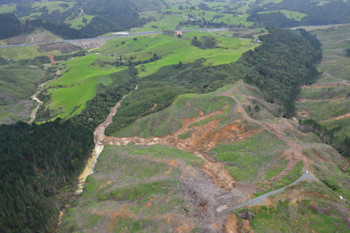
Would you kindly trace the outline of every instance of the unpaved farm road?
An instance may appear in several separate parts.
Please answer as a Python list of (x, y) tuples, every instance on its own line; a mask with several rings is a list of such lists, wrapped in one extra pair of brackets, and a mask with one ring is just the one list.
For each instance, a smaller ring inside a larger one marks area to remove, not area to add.
[[(144, 35), (159, 34), (165, 32), (163, 31), (148, 31), (146, 32), (141, 32), (128, 34), (109, 36), (92, 38), (78, 39), (69, 40), (55, 41), (51, 41), (34, 43), (30, 43), (13, 45), (4, 45), (0, 46), (0, 48), (19, 47), (30, 46), (39, 44), (56, 43), (70, 43), (85, 42), (97, 40), (106, 40), (118, 38), (127, 37), (131, 37), (135, 36)], [(203, 31), (209, 32), (222, 31), (227, 31), (230, 29), (228, 28), (200, 28), (196, 29), (189, 29), (181, 30), (182, 32)]]
[(313, 180), (317, 182), (320, 182), (316, 177), (311, 174), (304, 173), (301, 177), (292, 183), (281, 188), (270, 192), (249, 200), (245, 202), (238, 205), (227, 208), (223, 207), (222, 209), (225, 209), (220, 214), (226, 215), (231, 213), (232, 212), (237, 209), (244, 208), (242, 207), (257, 205), (265, 203), (266, 199), (270, 196), (284, 191), (287, 187), (300, 183), (301, 181), (308, 180)]

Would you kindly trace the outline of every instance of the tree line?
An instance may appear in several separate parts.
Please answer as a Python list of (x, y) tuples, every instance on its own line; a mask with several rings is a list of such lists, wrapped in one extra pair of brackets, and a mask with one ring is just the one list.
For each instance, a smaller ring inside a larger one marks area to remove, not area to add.
[(90, 156), (93, 145), (93, 135), (91, 131), (82, 126), (77, 125), (69, 121), (63, 121), (59, 120), (39, 125), (34, 124), (30, 125), (20, 122), (13, 125), (0, 125), (0, 132), (0, 232), (48, 232), (57, 222), (58, 213), (60, 209), (65, 203), (56, 197), (61, 195), (63, 187), (76, 184), (78, 174), (82, 171), (86, 159)]

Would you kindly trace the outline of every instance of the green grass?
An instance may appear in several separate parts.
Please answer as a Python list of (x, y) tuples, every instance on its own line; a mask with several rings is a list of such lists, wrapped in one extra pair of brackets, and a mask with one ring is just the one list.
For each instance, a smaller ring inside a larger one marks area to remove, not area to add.
[(295, 21), (299, 21), (308, 15), (297, 11), (285, 10), (274, 10), (276, 11), (271, 11), (259, 12), (259, 14), (262, 14), (275, 12), (279, 12), (285, 15), (287, 18), (297, 20)]
[(114, 136), (134, 136), (149, 137), (156, 136), (158, 137), (173, 133), (177, 130), (181, 128), (182, 124), (181, 119), (186, 118), (192, 118), (199, 115), (201, 109), (206, 115), (227, 105), (232, 107), (225, 109), (230, 111), (221, 117), (222, 119), (222, 125), (230, 123), (232, 119), (235, 119), (240, 115), (234, 111), (234, 102), (232, 98), (222, 96), (218, 96), (208, 93), (210, 94), (190, 94), (180, 95), (171, 106), (162, 111), (146, 116), (137, 120), (133, 123), (115, 133)]
[(231, 174), (234, 177), (239, 181), (243, 181), (254, 182), (262, 173), (266, 173), (266, 178), (270, 178), (272, 176), (281, 172), (287, 164), (284, 158), (280, 157), (287, 147), (283, 141), (278, 141), (277, 137), (266, 131), (264, 131), (246, 140), (240, 141), (227, 145), (221, 145), (211, 150), (211, 154), (215, 156), (218, 160), (223, 162), (226, 164), (226, 168)]
[(94, 97), (96, 87), (99, 83), (108, 82), (109, 74), (120, 71), (125, 68), (116, 68), (111, 66), (104, 69), (91, 64), (98, 59), (104, 58), (102, 56), (94, 54), (89, 54), (89, 55), (73, 59), (62, 63), (67, 66), (67, 71), (60, 77), (56, 80), (52, 81), (49, 85), (48, 93), (50, 94), (50, 100), (47, 106), (49, 110), (56, 116), (52, 119), (61, 118), (70, 118), (80, 113), (85, 108), (86, 102)]
[(1, 71), (0, 74), (0, 91), (1, 95), (0, 102), (0, 122), (4, 121), (5, 119), (9, 119), (14, 122), (21, 120), (27, 120), (30, 114), (31, 107), (33, 106), (33, 102), (29, 100), (30, 96), (34, 94), (36, 89), (40, 82), (45, 76), (45, 72), (43, 70), (36, 67), (16, 66), (0, 66)]
[[(131, 232), (155, 232), (159, 228), (165, 229), (168, 223), (166, 221), (168, 214), (182, 215), (185, 209), (188, 204), (185, 200), (181, 191), (178, 179), (179, 173), (166, 176), (161, 174), (166, 170), (168, 170), (168, 166), (158, 162), (149, 162), (145, 157), (152, 158), (167, 159), (178, 159), (197, 166), (202, 165), (202, 160), (187, 152), (184, 152), (178, 149), (168, 148), (161, 146), (154, 146), (148, 147), (130, 145), (126, 146), (106, 146), (99, 158), (99, 159), (93, 174), (88, 177), (83, 193), (79, 198), (79, 202), (67, 210), (63, 218), (62, 226), (59, 232), (82, 232), (87, 230), (94, 229), (99, 232), (103, 229), (103, 223), (110, 220), (108, 213), (126, 211), (137, 217), (126, 218), (121, 216), (116, 216), (116, 220), (114, 231), (119, 232), (126, 229)], [(107, 213), (96, 215), (96, 212)], [(142, 216), (141, 220), (136, 216)], [(153, 219), (157, 219), (156, 223)]]
[(5, 103), (15, 103), (21, 100), (29, 98), (35, 91), (41, 79), (44, 79), (45, 73), (43, 70), (36, 67), (16, 66), (6, 66), (1, 68), (0, 77), (0, 93), (3, 95), (8, 96), (5, 101)]
[(54, 50), (47, 52), (40, 52), (38, 51), (38, 47), (37, 45), (35, 46), (26, 46), (20, 47), (4, 48), (0, 48), (0, 56), (9, 59), (16, 61), (22, 60), (25, 59), (32, 59), (38, 56), (53, 55), (61, 55), (61, 52), (58, 50)]
[[(84, 15), (80, 14), (79, 16), (75, 17), (72, 19), (66, 20), (65, 22), (71, 25), (71, 28), (80, 29), (90, 23), (94, 16), (88, 15)], [(86, 23), (83, 22), (84, 19), (86, 19)]]
[(300, 110), (304, 110), (310, 113), (310, 117), (316, 120), (325, 120), (330, 118), (333, 117), (339, 116), (347, 113), (350, 112), (350, 106), (348, 98), (343, 100), (326, 100), (312, 101), (300, 103), (296, 103), (297, 109)]
[(129, 154), (135, 155), (148, 156), (155, 158), (162, 159), (176, 159), (184, 161), (190, 165), (195, 167), (199, 167), (203, 164), (203, 160), (188, 152), (186, 152), (176, 148), (172, 148), (159, 145), (149, 146), (146, 147), (142, 146), (137, 146), (130, 144), (126, 146), (119, 146), (120, 150)]
[(318, 164), (314, 164), (314, 168), (315, 174), (319, 179), (329, 186), (329, 188), (333, 190), (336, 194), (337, 195), (341, 195), (348, 199), (350, 198), (350, 188), (348, 184), (349, 181), (350, 183), (350, 174), (348, 173), (343, 172), (340, 168), (333, 164), (326, 162), (319, 162)]
[(316, 100), (323, 99), (329, 99), (342, 97), (346, 97), (349, 92), (350, 94), (350, 88), (346, 86), (340, 86), (338, 87), (334, 87), (316, 88), (318, 89), (312, 88), (306, 88), (302, 89), (300, 95), (300, 99), (312, 99)]
[[(162, 163), (158, 163), (131, 157), (123, 155), (122, 148), (118, 147), (110, 146), (106, 146), (103, 151), (101, 155), (102, 160), (96, 168), (95, 171), (101, 173), (108, 173), (112, 174), (118, 172), (118, 174), (123, 174), (119, 179), (120, 182), (130, 183), (136, 180), (142, 179), (150, 177), (164, 173), (168, 168), (168, 166)], [(115, 164), (124, 164), (117, 172), (115, 169)]]
[(16, 5), (14, 4), (10, 5), (2, 5), (0, 8), (0, 14), (9, 13), (14, 12), (16, 9)]
[(125, 228), (126, 230), (127, 228), (128, 232), (157, 232), (158, 225), (154, 221), (144, 220), (135, 220), (127, 218), (117, 217), (116, 218), (116, 224), (113, 230), (113, 232), (117, 232), (117, 233), (121, 232), (125, 232)]
[(350, 137), (350, 119), (348, 118), (349, 119), (344, 119), (325, 121), (321, 123), (321, 124), (327, 128), (328, 130), (339, 129), (337, 130), (335, 135), (340, 138), (344, 138), (346, 136)]
[[(96, 214), (94, 214), (87, 212), (79, 212), (79, 209), (74, 208), (70, 207), (71, 208), (68, 208), (63, 216), (62, 220), (62, 224), (60, 227), (58, 232), (66, 233), (67, 232), (75, 232), (77, 229), (81, 228), (88, 229), (92, 229), (96, 224), (101, 223), (104, 219), (104, 217)], [(78, 221), (76, 218), (77, 213), (81, 214), (83, 218)]]
[[(72, 7), (74, 3), (73, 2), (59, 1), (41, 1), (43, 2), (34, 3), (33, 2), (32, 7), (37, 9), (38, 10), (43, 7), (47, 7), (48, 12), (51, 13), (56, 10), (62, 12), (66, 9), (70, 8)], [(67, 8), (61, 7), (60, 4), (67, 4), (70, 6)]]
[(184, 140), (190, 137), (191, 135), (191, 131), (189, 131), (183, 134), (179, 134), (178, 137), (180, 139)]
[(98, 195), (98, 200), (101, 201), (105, 200), (128, 201), (133, 201), (138, 200), (140, 201), (146, 198), (149, 199), (153, 196), (161, 194), (165, 195), (169, 193), (171, 189), (176, 187), (176, 184), (174, 184), (174, 181), (168, 180), (162, 180), (149, 183), (140, 183), (136, 185), (120, 188), (113, 190), (103, 194)]
[(154, 31), (158, 31), (175, 30), (179, 22), (185, 21), (185, 17), (184, 16), (176, 15), (165, 15), (157, 14), (153, 13), (148, 15), (152, 16), (155, 20), (156, 21), (152, 21), (144, 25), (140, 28), (137, 28), (131, 29), (131, 32), (135, 32)]
[[(123, 55), (124, 58), (135, 57), (135, 60), (145, 60), (151, 58), (154, 53), (155, 53), (161, 57), (161, 59), (147, 64), (137, 66), (141, 78), (159, 71), (160, 67), (177, 64), (181, 61), (185, 63), (193, 62), (201, 58), (206, 58), (204, 65), (215, 65), (226, 64), (237, 61), (243, 53), (250, 49), (253, 49), (256, 45), (251, 44), (250, 40), (245, 40), (220, 36), (208, 33), (192, 32), (190, 33), (186, 33), (182, 39), (163, 35), (138, 36), (136, 41), (131, 38), (120, 38), (108, 41), (106, 45), (96, 51), (101, 53), (114, 54), (118, 56)], [(218, 44), (221, 48), (208, 49), (204, 50), (191, 46), (191, 40), (194, 36), (198, 37), (212, 35), (216, 37)]]

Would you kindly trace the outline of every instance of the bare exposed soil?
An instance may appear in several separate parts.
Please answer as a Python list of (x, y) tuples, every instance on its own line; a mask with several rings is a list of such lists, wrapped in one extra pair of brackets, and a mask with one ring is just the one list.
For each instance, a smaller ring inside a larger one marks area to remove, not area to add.
[(300, 99), (295, 102), (302, 103), (307, 102), (318, 101), (333, 100), (341, 100), (345, 99), (345, 95), (344, 97), (336, 97), (329, 99)]
[[(273, 182), (288, 174), (300, 160), (304, 162), (304, 169), (310, 170), (310, 160), (302, 154), (302, 150), (307, 147), (299, 144), (289, 138), (286, 133), (297, 130), (293, 124), (287, 119), (281, 119), (277, 122), (271, 123), (255, 120), (249, 116), (238, 99), (233, 93), (239, 92), (236, 87), (222, 94), (233, 98), (237, 104), (237, 109), (242, 118), (234, 121), (230, 124), (220, 128), (220, 119), (214, 117), (224, 114), (222, 109), (206, 114), (202, 110), (198, 116), (187, 119), (181, 119), (182, 127), (174, 133), (161, 137), (142, 138), (138, 137), (113, 137), (104, 135), (105, 129), (111, 122), (121, 103), (121, 100), (112, 108), (106, 120), (97, 127), (94, 132), (96, 145), (126, 145), (130, 143), (147, 146), (158, 144), (179, 149), (190, 152), (204, 160), (203, 166), (198, 170), (188, 165), (183, 161), (168, 159), (158, 159), (138, 156), (137, 158), (145, 159), (154, 162), (165, 164), (170, 168), (160, 176), (165, 177), (171, 174), (174, 168), (181, 171), (181, 190), (186, 199), (192, 203), (194, 210), (189, 212), (187, 216), (178, 216), (170, 214), (157, 215), (152, 217), (141, 216), (130, 213), (127, 204), (123, 211), (115, 212), (111, 211), (101, 212), (95, 210), (91, 212), (105, 216), (109, 216), (109, 227), (105, 231), (112, 231), (116, 223), (115, 218), (119, 216), (132, 219), (165, 220), (178, 232), (188, 232), (197, 225), (209, 232), (253, 232), (247, 219), (238, 225), (236, 214), (227, 215), (220, 213), (240, 203), (247, 201), (256, 190), (254, 186), (236, 181), (221, 162), (215, 160), (208, 152), (219, 144), (226, 144), (250, 138), (263, 130), (267, 130), (276, 136), (278, 140), (284, 141), (289, 147), (281, 156), (285, 157), (289, 162), (285, 169), (279, 174), (266, 182)], [(246, 126), (249, 122), (258, 125), (261, 129), (250, 129)], [(187, 139), (180, 139), (179, 134), (189, 134)], [(152, 206), (152, 200), (143, 207), (148, 208)], [(212, 121), (204, 122), (210, 118)], [(150, 179), (157, 179), (156, 176)]]
[(63, 53), (70, 53), (74, 51), (77, 51), (78, 49), (77, 47), (71, 44), (65, 43), (49, 43), (45, 44), (40, 44), (38, 50), (40, 52), (46, 52), (54, 50), (60, 50), (62, 54)]
[(346, 114), (338, 116), (335, 116), (321, 121), (325, 121), (336, 120), (346, 119), (350, 118), (350, 113), (346, 113)]

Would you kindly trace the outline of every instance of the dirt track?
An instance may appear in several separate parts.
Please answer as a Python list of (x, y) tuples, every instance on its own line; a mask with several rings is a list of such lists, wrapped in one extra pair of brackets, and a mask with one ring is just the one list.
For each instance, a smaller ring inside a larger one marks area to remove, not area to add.
[(310, 162), (302, 153), (303, 146), (297, 143), (284, 135), (284, 131), (287, 130), (296, 131), (295, 127), (285, 118), (281, 119), (278, 123), (268, 123), (256, 120), (250, 117), (245, 110), (239, 100), (233, 93), (239, 93), (239, 90), (235, 87), (222, 94), (231, 97), (236, 101), (238, 110), (242, 115), (243, 119), (249, 122), (256, 124), (260, 126), (264, 129), (267, 130), (276, 136), (279, 140), (285, 141), (290, 148), (286, 150), (283, 155), (289, 162), (286, 168), (276, 177), (272, 178), (271, 181), (281, 177), (289, 173), (293, 169), (297, 162), (302, 160), (304, 163), (304, 167), (306, 170), (310, 170)]

